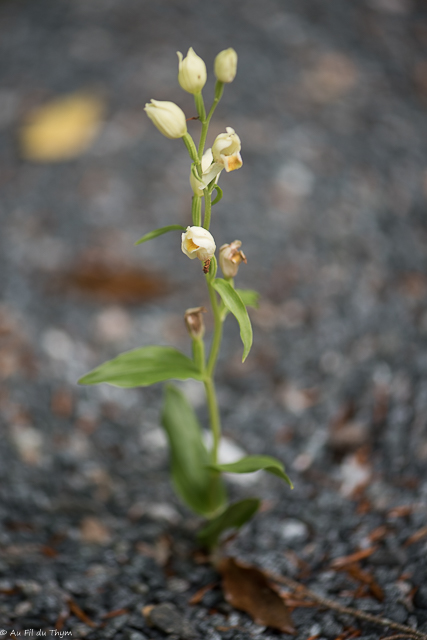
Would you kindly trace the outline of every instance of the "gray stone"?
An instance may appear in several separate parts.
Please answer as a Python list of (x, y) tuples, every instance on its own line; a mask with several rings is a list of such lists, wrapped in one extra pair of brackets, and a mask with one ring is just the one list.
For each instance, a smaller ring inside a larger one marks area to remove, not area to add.
[(421, 585), (415, 594), (414, 599), (414, 605), (418, 608), (423, 609), (427, 609), (427, 585)]
[(176, 634), (183, 640), (190, 640), (196, 637), (197, 635), (189, 622), (183, 619), (182, 615), (178, 610), (176, 606), (171, 603), (162, 603), (162, 604), (154, 606), (147, 616), (149, 624), (158, 629), (168, 634)]
[(128, 631), (130, 632), (126, 632), (124, 636), (124, 640), (148, 640), (147, 636), (144, 634), (138, 631)]

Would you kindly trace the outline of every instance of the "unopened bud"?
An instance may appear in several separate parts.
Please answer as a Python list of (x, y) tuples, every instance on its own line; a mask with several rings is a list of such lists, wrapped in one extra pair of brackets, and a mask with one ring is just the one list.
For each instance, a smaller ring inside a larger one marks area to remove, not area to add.
[(214, 73), (218, 80), (224, 83), (229, 83), (233, 81), (236, 75), (238, 57), (236, 52), (233, 48), (229, 48), (220, 52), (215, 58), (214, 69)]
[(239, 266), (242, 262), (247, 263), (246, 255), (240, 249), (242, 243), (240, 240), (236, 240), (231, 243), (222, 245), (219, 252), (219, 263), (223, 273), (226, 278), (232, 278), (236, 276)]
[(178, 80), (181, 87), (186, 91), (192, 94), (197, 94), (201, 92), (207, 80), (207, 74), (205, 62), (194, 52), (193, 48), (190, 47), (185, 58), (183, 58), (182, 52), (177, 52), (179, 60), (179, 67)]
[(203, 318), (202, 314), (207, 312), (206, 307), (200, 306), (202, 307), (192, 308), (186, 310), (184, 318), (187, 329), (190, 335), (194, 339), (198, 339), (202, 338), (205, 332), (205, 327)]
[(146, 104), (144, 109), (149, 117), (162, 134), (168, 138), (173, 139), (182, 138), (187, 132), (187, 126), (184, 112), (175, 103), (168, 101), (160, 101), (152, 99), (151, 102)]

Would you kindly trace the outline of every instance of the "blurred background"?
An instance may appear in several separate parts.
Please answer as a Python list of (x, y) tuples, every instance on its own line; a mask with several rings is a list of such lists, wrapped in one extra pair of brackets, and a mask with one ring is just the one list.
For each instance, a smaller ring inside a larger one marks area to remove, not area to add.
[[(254, 490), (274, 506), (269, 525), (255, 524), (243, 542), (255, 553), (318, 542), (318, 554), (344, 552), (362, 536), (354, 521), (355, 540), (339, 531), (339, 518), (349, 523), (353, 514), (385, 513), (398, 504), (422, 503), (427, 494), (427, 274), (427, 122), (427, 9), (417, 0), (329, 0), (217, 2), (121, 0), (1, 0), (0, 5), (0, 230), (0, 317), (1, 535), (0, 574), (11, 577), (32, 575), (79, 595), (79, 586), (63, 586), (72, 565), (77, 583), (91, 562), (125, 563), (141, 540), (155, 554), (159, 537), (177, 527), (186, 541), (196, 525), (169, 488), (167, 450), (159, 422), (161, 389), (125, 390), (103, 387), (78, 388), (76, 380), (94, 366), (122, 351), (149, 344), (169, 344), (190, 352), (183, 317), (185, 309), (207, 303), (201, 268), (181, 253), (179, 231), (135, 248), (134, 242), (152, 229), (169, 224), (191, 224), (190, 162), (182, 141), (163, 138), (142, 111), (151, 98), (176, 102), (190, 118), (195, 112), (191, 97), (177, 85), (177, 52), (193, 47), (208, 65), (205, 103), (213, 99), (213, 61), (218, 51), (232, 46), (239, 55), (238, 73), (216, 111), (207, 144), (231, 125), (242, 139), (243, 169), (220, 177), (224, 198), (214, 209), (211, 229), (218, 245), (240, 239), (249, 264), (241, 266), (237, 285), (261, 291), (261, 308), (251, 313), (255, 334), (253, 353), (242, 367), (238, 327), (229, 319), (217, 376), (228, 454), (274, 453), (283, 460), (297, 487), (291, 497), (278, 481), (260, 476), (251, 484), (231, 484), (231, 491), (240, 496)], [(60, 609), (19, 597), (2, 605), (7, 620), (55, 620)], [(204, 419), (203, 391), (196, 382), (182, 385)], [(406, 520), (403, 538), (425, 521), (425, 511)], [(189, 131), (197, 139), (200, 123), (189, 121)], [(333, 512), (336, 534), (329, 532)]]

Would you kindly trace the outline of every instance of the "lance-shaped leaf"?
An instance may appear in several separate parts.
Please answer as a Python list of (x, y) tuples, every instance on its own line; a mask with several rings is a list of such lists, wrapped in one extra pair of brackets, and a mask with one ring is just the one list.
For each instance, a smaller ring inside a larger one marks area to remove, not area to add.
[(176, 230), (180, 230), (185, 231), (185, 227), (181, 225), (175, 224), (176, 225), (171, 225), (156, 229), (148, 233), (139, 239), (135, 244), (136, 245), (141, 244), (149, 240), (153, 239), (170, 231)]
[(225, 464), (211, 464), (210, 468), (223, 472), (232, 473), (251, 473), (260, 470), (264, 470), (285, 480), (291, 488), (293, 488), (293, 484), (285, 472), (283, 464), (280, 461), (273, 457), (264, 455), (251, 455), (243, 458), (236, 462)]
[(257, 291), (249, 289), (236, 289), (236, 291), (242, 300), (246, 307), (251, 306), (249, 307), (258, 308), (259, 304), (259, 299), (260, 295)]
[(239, 295), (230, 283), (223, 279), (215, 279), (212, 284), (221, 297), (224, 304), (227, 308), (236, 318), (240, 327), (240, 334), (244, 347), (242, 362), (244, 362), (252, 346), (253, 336), (251, 323), (245, 306)]
[(166, 385), (165, 400), (162, 415), (162, 424), (167, 434), (171, 452), (171, 463), (172, 481), (177, 493), (186, 504), (197, 513), (209, 517), (223, 507), (225, 500), (225, 490), (218, 473), (208, 468), (209, 455), (203, 443), (201, 429), (194, 411), (183, 394), (174, 385)]
[(184, 380), (190, 378), (201, 380), (202, 374), (192, 360), (174, 348), (162, 346), (149, 346), (126, 352), (111, 360), (104, 363), (81, 378), (78, 382), (82, 384), (90, 384), (107, 383), (115, 386), (128, 388), (149, 385), (170, 379)]
[(198, 534), (198, 538), (201, 544), (209, 548), (216, 546), (219, 538), (224, 531), (231, 528), (238, 529), (242, 527), (248, 520), (250, 520), (259, 508), (261, 501), (255, 498), (248, 498), (230, 505), (227, 508), (224, 512), (209, 522)]

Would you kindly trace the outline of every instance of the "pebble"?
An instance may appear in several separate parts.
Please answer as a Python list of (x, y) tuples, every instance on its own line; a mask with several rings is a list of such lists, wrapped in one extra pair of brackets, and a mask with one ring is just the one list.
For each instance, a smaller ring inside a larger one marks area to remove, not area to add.
[(124, 636), (124, 640), (148, 640), (148, 636), (138, 631), (127, 631)]
[(341, 635), (343, 631), (343, 626), (335, 620), (332, 614), (326, 613), (322, 619), (321, 626), (321, 630), (324, 635), (328, 638), (335, 638)]
[(169, 634), (175, 634), (185, 640), (190, 640), (197, 636), (190, 623), (184, 619), (182, 615), (179, 611), (176, 606), (168, 602), (166, 602), (155, 606), (147, 613), (147, 620), (149, 624), (163, 632)]
[(280, 532), (281, 536), (284, 540), (288, 542), (295, 541), (304, 541), (308, 538), (309, 532), (307, 525), (303, 522), (295, 519), (286, 519), (281, 523), (280, 528)]
[(417, 590), (416, 592), (413, 600), (416, 607), (427, 610), (427, 585), (420, 585)]

